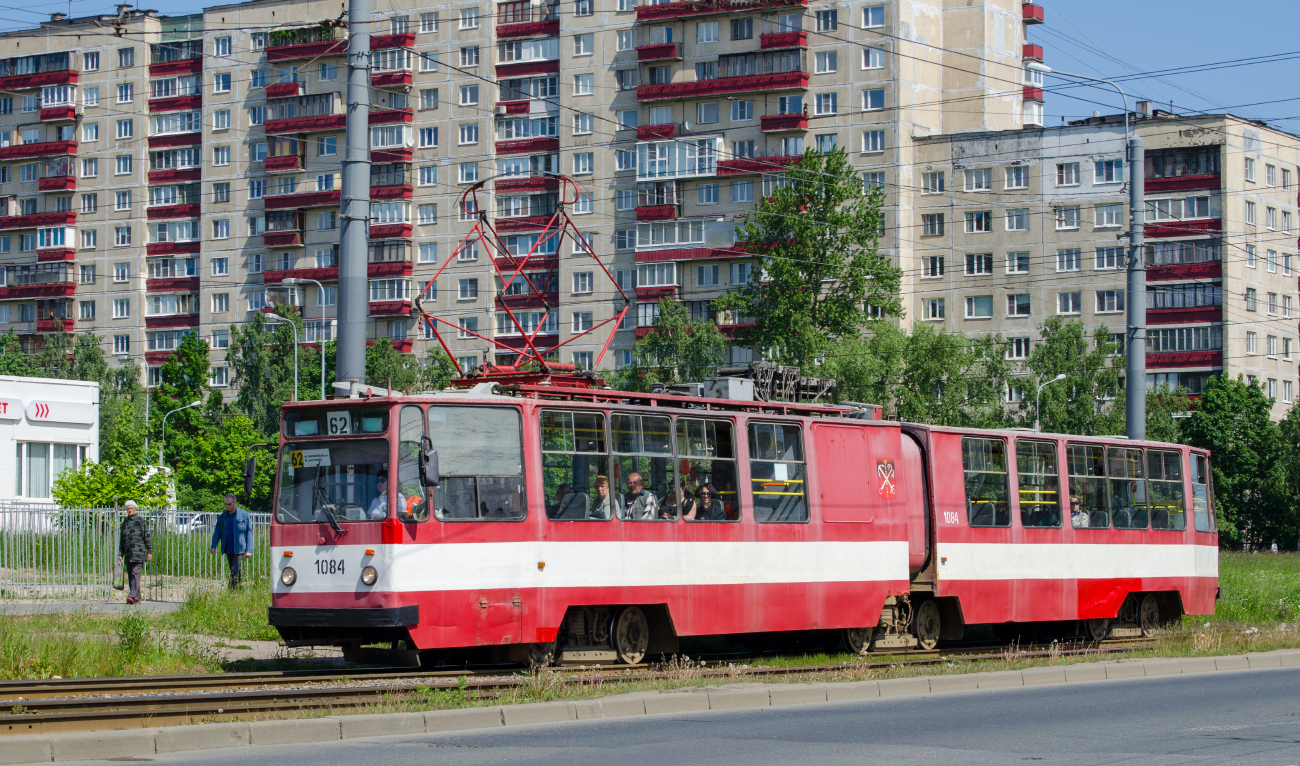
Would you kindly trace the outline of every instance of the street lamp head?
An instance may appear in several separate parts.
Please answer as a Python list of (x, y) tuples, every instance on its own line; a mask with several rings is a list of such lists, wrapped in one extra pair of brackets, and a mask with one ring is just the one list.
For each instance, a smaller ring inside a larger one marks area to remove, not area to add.
[(275, 322), (287, 322), (288, 320), (281, 316), (277, 314), (273, 313), (266, 313), (264, 316), (265, 319)]
[(191, 407), (200, 406), (203, 402), (200, 400), (195, 400), (195, 401), (186, 406)]
[(1063, 380), (1067, 377), (1066, 374), (1062, 373), (1056, 376), (1053, 380), (1054, 381), (1058, 381)]
[(281, 284), (286, 285), (296, 285), (303, 284), (304, 280), (294, 277), (288, 277), (281, 280)]
[(1037, 72), (1045, 74), (1052, 73), (1054, 70), (1050, 67), (1040, 62), (1030, 62), (1024, 66), (1031, 71)]

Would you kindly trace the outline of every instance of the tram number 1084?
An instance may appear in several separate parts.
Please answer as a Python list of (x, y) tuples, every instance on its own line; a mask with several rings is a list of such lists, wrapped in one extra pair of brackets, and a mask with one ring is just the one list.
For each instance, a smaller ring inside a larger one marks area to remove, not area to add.
[(951, 512), (945, 511), (943, 514), (945, 524), (952, 525), (959, 524), (959, 512)]
[(317, 574), (321, 575), (332, 574), (345, 574), (345, 564), (344, 560), (322, 559), (318, 559), (315, 563)]

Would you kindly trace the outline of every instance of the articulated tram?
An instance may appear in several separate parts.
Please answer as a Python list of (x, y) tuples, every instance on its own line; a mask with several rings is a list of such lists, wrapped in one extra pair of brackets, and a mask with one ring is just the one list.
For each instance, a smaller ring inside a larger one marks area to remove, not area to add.
[(362, 645), (397, 641), (427, 657), (476, 647), (513, 661), (641, 661), (644, 656), (676, 652), (679, 637), (835, 629), (851, 651), (922, 646), (960, 639), (972, 625), (1068, 624), (1094, 638), (1139, 634), (1188, 614), (1212, 613), (1217, 589), (1217, 544), (1208, 453), (1181, 445), (1006, 430), (974, 430), (880, 421), (876, 408), (709, 398), (669, 393), (637, 394), (575, 385), (483, 382), (470, 388), (417, 395), (381, 394), (284, 405), (271, 535), (274, 584), (270, 621), (290, 644), (338, 645), (351, 652)]

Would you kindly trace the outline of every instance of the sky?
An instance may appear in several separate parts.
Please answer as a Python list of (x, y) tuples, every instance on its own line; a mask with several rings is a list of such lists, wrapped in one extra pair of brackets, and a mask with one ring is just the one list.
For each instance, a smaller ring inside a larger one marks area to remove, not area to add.
[[(1059, 71), (1112, 78), (1263, 56), (1282, 56), (1280, 61), (1219, 68), (1198, 72), (1128, 79), (1120, 83), (1134, 98), (1154, 101), (1158, 107), (1184, 113), (1227, 111), (1252, 119), (1261, 119), (1281, 129), (1300, 134), (1300, 83), (1295, 75), (1300, 69), (1300, 39), (1293, 34), (1300, 21), (1300, 4), (1294, 0), (1241, 0), (1227, 5), (1221, 0), (1037, 0), (1045, 9), (1047, 23), (1029, 28), (1029, 40), (1045, 47), (1045, 64)], [(1068, 88), (1068, 92), (1054, 92), (1064, 81), (1048, 76), (1047, 125), (1092, 114), (1093, 110), (1119, 112), (1119, 95), (1105, 86)], [(48, 18), (50, 12), (63, 11), (78, 16), (115, 12), (111, 0), (59, 0), (0, 6), (0, 30), (28, 27)], [(190, 14), (216, 1), (159, 0), (138, 3), (166, 14)]]

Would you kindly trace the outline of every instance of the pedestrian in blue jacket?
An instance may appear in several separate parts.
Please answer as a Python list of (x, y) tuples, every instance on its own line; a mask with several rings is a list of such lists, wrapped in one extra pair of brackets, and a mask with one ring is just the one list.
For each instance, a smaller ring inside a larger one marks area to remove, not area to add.
[(225, 512), (219, 515), (215, 525), (211, 541), (210, 552), (216, 556), (219, 545), (229, 564), (230, 584), (231, 589), (237, 588), (241, 582), (243, 558), (251, 558), (253, 545), (252, 536), (252, 519), (247, 511), (237, 506), (236, 498), (233, 493), (227, 493), (224, 500)]

